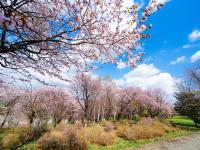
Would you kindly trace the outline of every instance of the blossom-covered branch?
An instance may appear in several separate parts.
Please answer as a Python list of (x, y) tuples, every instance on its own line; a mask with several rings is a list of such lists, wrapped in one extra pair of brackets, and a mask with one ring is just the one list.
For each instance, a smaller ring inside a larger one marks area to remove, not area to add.
[(148, 17), (154, 12), (159, 9), (162, 5), (157, 3), (156, 0), (151, 0), (149, 4), (140, 16), (138, 12), (139, 9), (137, 5), (125, 6), (125, 0), (50, 0), (46, 1), (42, 0), (29, 0), (25, 1), (21, 0), (10, 0), (7, 2), (0, 2), (0, 36), (1, 40), (0, 47), (0, 67), (7, 68), (23, 73), (26, 77), (31, 77), (30, 69), (36, 71), (42, 74), (48, 74), (59, 78), (64, 79), (61, 74), (61, 68), (75, 68), (79, 70), (86, 70), (91, 68), (90, 63), (89, 62), (94, 60), (106, 63), (110, 62), (115, 63), (119, 62), (119, 56), (123, 56), (127, 64), (133, 67), (135, 66), (137, 61), (141, 59), (142, 53), (137, 53), (132, 51), (139, 45), (140, 38), (146, 38), (149, 34), (142, 34), (142, 32), (150, 27), (144, 24)]

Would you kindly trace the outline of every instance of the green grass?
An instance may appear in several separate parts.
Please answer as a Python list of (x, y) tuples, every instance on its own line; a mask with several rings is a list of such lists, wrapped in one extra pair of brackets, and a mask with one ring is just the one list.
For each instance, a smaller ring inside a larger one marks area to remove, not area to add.
[(167, 120), (170, 121), (170, 122), (178, 125), (187, 126), (195, 126), (194, 121), (184, 116), (175, 116)]
[(17, 148), (17, 150), (36, 150), (36, 145), (37, 147), (36, 142), (37, 141), (33, 141), (29, 143), (28, 143)]
[(181, 128), (182, 130), (195, 131), (200, 131), (200, 128), (196, 128), (195, 124), (194, 124), (193, 120), (192, 120), (187, 117), (183, 116), (175, 116), (169, 119), (166, 120), (170, 122), (173, 124), (177, 127)]

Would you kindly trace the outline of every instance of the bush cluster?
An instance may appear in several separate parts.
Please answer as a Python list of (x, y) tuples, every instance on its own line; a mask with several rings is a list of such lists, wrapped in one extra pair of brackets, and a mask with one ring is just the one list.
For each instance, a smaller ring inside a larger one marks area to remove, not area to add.
[(115, 133), (112, 131), (105, 131), (105, 129), (101, 126), (93, 126), (95, 127), (90, 127), (83, 129), (82, 133), (85, 137), (90, 143), (104, 146), (111, 145), (112, 145), (116, 137)]
[(62, 126), (58, 126), (60, 127), (56, 129), (48, 133), (47, 133), (39, 139), (37, 143), (38, 147), (38, 149), (45, 150), (82, 150), (87, 150), (88, 146), (88, 144), (86, 140), (78, 131), (75, 127), (69, 126), (64, 127), (63, 124)]
[(118, 125), (117, 130), (117, 134), (118, 136), (128, 140), (148, 139), (156, 137), (163, 136), (165, 133), (175, 131), (176, 129), (169, 124), (165, 123), (162, 123), (158, 121), (142, 120), (137, 124), (134, 124), (130, 126), (124, 125)]
[(42, 134), (43, 133), (47, 131), (48, 130), (44, 127), (21, 127), (14, 129), (12, 132), (5, 136), (2, 140), (2, 148), (7, 149), (14, 149), (19, 146), (24, 144), (30, 141), (38, 139)]
[(148, 118), (145, 118), (136, 123), (125, 120), (109, 122), (108, 121), (97, 124), (90, 123), (88, 127), (84, 127), (80, 124), (75, 124), (71, 125), (62, 123), (52, 130), (43, 134), (42, 134), (45, 130), (42, 128), (33, 128), (27, 127), (19, 128), (15, 129), (12, 133), (7, 134), (3, 139), (2, 146), (4, 149), (15, 149), (19, 146), (29, 141), (35, 140), (39, 138), (37, 142), (37, 149), (42, 150), (87, 150), (89, 144), (93, 144), (97, 145), (106, 146), (114, 144), (115, 140), (119, 137), (129, 140), (148, 139), (156, 137), (162, 136), (168, 132), (176, 131), (177, 129), (173, 127), (168, 123), (159, 121), (159, 120)]

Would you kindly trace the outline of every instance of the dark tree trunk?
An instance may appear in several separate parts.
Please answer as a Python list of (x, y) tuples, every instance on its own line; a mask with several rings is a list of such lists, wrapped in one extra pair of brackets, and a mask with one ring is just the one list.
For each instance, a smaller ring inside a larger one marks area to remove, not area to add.
[(200, 128), (200, 121), (195, 119), (193, 120), (195, 124), (196, 129), (197, 128)]

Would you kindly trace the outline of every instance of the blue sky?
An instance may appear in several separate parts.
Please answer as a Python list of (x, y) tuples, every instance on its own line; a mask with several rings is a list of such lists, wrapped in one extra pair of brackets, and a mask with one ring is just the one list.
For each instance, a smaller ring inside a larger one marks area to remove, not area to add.
[[(153, 25), (153, 29), (147, 32), (151, 34), (151, 38), (143, 40), (142, 43), (144, 49), (145, 55), (142, 63), (153, 64), (159, 69), (163, 72), (168, 72), (174, 77), (178, 78), (183, 77), (185, 70), (190, 67), (194, 66), (195, 63), (190, 63), (190, 57), (196, 52), (200, 49), (200, 40), (190, 41), (189, 36), (194, 30), (200, 30), (200, 18), (199, 16), (200, 12), (199, 8), (200, 4), (200, 0), (170, 0), (161, 10), (155, 13), (149, 18), (148, 23)], [(121, 78), (124, 74), (130, 71), (130, 68), (121, 69), (117, 69), (114, 65), (109, 64), (107, 65), (102, 65), (102, 68), (96, 73), (100, 76), (104, 76), (107, 75), (117, 79)], [(174, 64), (171, 64), (172, 61), (176, 61), (177, 57), (184, 57), (185, 61)], [(187, 47), (186, 45), (189, 45), (188, 48), (183, 48), (184, 46)], [(147, 1), (144, 1), (144, 4), (147, 4)], [(141, 0), (138, 2), (142, 2)]]
[[(200, 17), (198, 16), (200, 13), (199, 7), (200, 5), (200, 0), (171, 0), (161, 11), (154, 14), (148, 21), (153, 23), (153, 30), (151, 31), (152, 37), (145, 42), (145, 50), (148, 55), (152, 57), (152, 61), (151, 62), (158, 66), (161, 70), (169, 72), (174, 76), (181, 77), (185, 69), (195, 64), (190, 64), (190, 58), (196, 51), (200, 50), (200, 44), (191, 48), (184, 49), (183, 46), (190, 44), (195, 45), (199, 43), (200, 41), (197, 40), (192, 42), (188, 39), (188, 36), (192, 31), (200, 29)], [(181, 56), (186, 56), (186, 61), (172, 65), (171, 66), (170, 62)]]
[[(149, 19), (147, 23), (153, 25), (153, 29), (148, 31), (151, 35), (151, 37), (147, 39), (141, 41), (142, 48), (145, 53), (142, 63), (138, 63), (138, 68), (134, 69), (134, 70), (128, 67), (123, 67), (119, 68), (112, 64), (106, 64), (101, 65), (99, 70), (93, 73), (100, 77), (109, 76), (114, 79), (118, 85), (123, 86), (137, 86), (143, 88), (159, 88), (163, 89), (166, 94), (173, 99), (173, 95), (176, 90), (176, 86), (178, 81), (185, 77), (185, 73), (187, 69), (192, 67), (196, 65), (200, 59), (200, 16), (199, 18), (200, 10), (199, 8), (200, 4), (200, 0), (156, 0), (159, 1), (166, 2), (164, 7), (159, 11), (153, 14)], [(147, 5), (148, 0), (136, 0), (141, 4)]]

